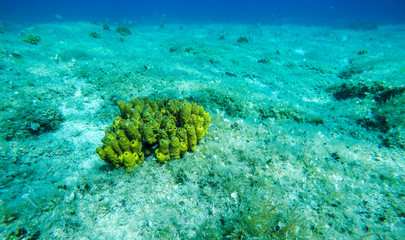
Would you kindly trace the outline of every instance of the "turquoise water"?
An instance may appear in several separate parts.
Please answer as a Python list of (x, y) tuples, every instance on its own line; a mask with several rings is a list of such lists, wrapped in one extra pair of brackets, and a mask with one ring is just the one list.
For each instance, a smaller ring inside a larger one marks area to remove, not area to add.
[(24, 22), (46, 22), (59, 20), (66, 21), (103, 21), (107, 19), (114, 21), (129, 20), (143, 24), (176, 23), (225, 23), (255, 23), (260, 22), (266, 24), (290, 23), (294, 24), (335, 25), (358, 23), (389, 24), (400, 24), (405, 22), (405, 3), (401, 0), (359, 0), (355, 1), (341, 0), (331, 0), (327, 1), (317, 0), (302, 1), (262, 0), (245, 1), (241, 0), (232, 1), (228, 0), (217, 1), (213, 0), (197, 1), (171, 0), (134, 1), (126, 0), (115, 1), (111, 0), (94, 1), (88, 0), (63, 0), (59, 1), (47, 0), (36, 1), (28, 0), (19, 0), (15, 1), (4, 0), (0, 2), (0, 20)]
[[(394, 10), (389, 17), (383, 14), (395, 4), (399, 12), (401, 2), (372, 2), (359, 16), (353, 13), (362, 6), (360, 1), (344, 16), (335, 9), (347, 9), (348, 5), (332, 2), (325, 3), (307, 2), (290, 7), (286, 4), (257, 2), (254, 6), (237, 0), (232, 6), (223, 1), (212, 12), (208, 10), (213, 3), (199, 4), (199, 12), (179, 14), (180, 10), (195, 9), (197, 5), (162, 2), (153, 6), (139, 3), (136, 14), (130, 14), (132, 7), (112, 6), (112, 2), (101, 2), (97, 9), (84, 16), (84, 9), (95, 9), (86, 1), (73, 13), (74, 1), (53, 3), (42, 1), (32, 7), (20, 4), (26, 14), (22, 16), (16, 6), (1, 0), (0, 45), (0, 75), (2, 100), (0, 106), (0, 239), (405, 239), (404, 214), (405, 104), (405, 26)], [(143, 164), (128, 172), (123, 168), (113, 168), (99, 158), (95, 150), (102, 142), (106, 129), (120, 113), (117, 100), (129, 101), (137, 97), (183, 99), (201, 105), (212, 116), (208, 132), (198, 144), (196, 150), (179, 159), (170, 159), (167, 164), (159, 163), (153, 154), (146, 156)], [(298, 6), (321, 13), (310, 16), (297, 10)], [(274, 15), (267, 14), (276, 10), (262, 7), (276, 6), (283, 10)], [(383, 6), (378, 18), (374, 18), (378, 6)], [(124, 26), (131, 34), (120, 34)], [(122, 18), (117, 15), (117, 9), (123, 10)], [(106, 9), (110, 9), (114, 14), (108, 16)], [(323, 8), (335, 14), (324, 14)]]

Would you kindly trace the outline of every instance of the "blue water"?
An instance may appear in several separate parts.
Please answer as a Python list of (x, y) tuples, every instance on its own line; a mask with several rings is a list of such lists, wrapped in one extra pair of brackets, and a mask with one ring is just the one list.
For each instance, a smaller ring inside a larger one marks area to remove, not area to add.
[(291, 23), (323, 25), (361, 23), (384, 24), (405, 24), (405, 0), (269, 0), (186, 0), (97, 0), (0, 0), (0, 20), (26, 23), (54, 21), (75, 21), (79, 20), (86, 21), (122, 21), (129, 20), (135, 23), (172, 23), (176, 22), (187, 23), (216, 23), (220, 22), (233, 23), (262, 23), (266, 24)]

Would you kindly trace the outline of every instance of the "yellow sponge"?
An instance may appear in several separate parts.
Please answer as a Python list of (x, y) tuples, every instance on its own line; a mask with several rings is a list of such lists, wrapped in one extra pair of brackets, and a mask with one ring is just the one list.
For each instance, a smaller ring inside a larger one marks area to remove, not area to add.
[(206, 134), (211, 120), (210, 116), (208, 112), (204, 111), (202, 117), (203, 115), (203, 126), (205, 130)]
[(157, 160), (162, 163), (165, 163), (165, 165), (170, 158), (170, 155), (169, 154), (165, 154), (163, 153), (158, 149), (157, 148), (155, 152)]
[(170, 157), (172, 157), (176, 159), (180, 158), (180, 142), (178, 137), (173, 137), (170, 142)]
[(170, 140), (166, 139), (161, 139), (159, 142), (159, 151), (164, 154), (166, 155), (169, 154), (169, 148)]
[(104, 150), (102, 147), (97, 147), (96, 149), (96, 153), (99, 155), (100, 159), (101, 159), (106, 162), (108, 163), (107, 159), (105, 158), (107, 158)]
[(123, 163), (126, 169), (126, 170), (130, 170), (132, 167), (137, 166), (137, 162), (139, 161), (139, 157), (137, 153), (132, 153), (128, 151), (125, 151), (123, 157)]
[(188, 121), (191, 115), (191, 104), (187, 103), (188, 102), (183, 102), (180, 107), (179, 112), (179, 120), (180, 124), (184, 126)]
[(118, 165), (119, 163), (118, 156), (115, 152), (111, 147), (112, 146), (108, 146), (104, 148), (104, 151), (107, 158), (110, 162), (111, 163), (115, 166), (117, 167), (120, 165)]
[(126, 152), (131, 151), (130, 147), (130, 143), (127, 137), (123, 136), (118, 140), (118, 141), (120, 148), (121, 150), (122, 148), (122, 151)]
[(152, 125), (149, 123), (148, 123), (144, 125), (142, 129), (143, 134), (143, 138), (148, 144), (152, 144), (156, 142), (157, 140), (153, 131)]
[(137, 126), (138, 126), (138, 122), (136, 122), (136, 126), (133, 121), (127, 120), (123, 125), (124, 131), (125, 129), (125, 134), (127, 135), (129, 139), (134, 140), (139, 140), (141, 139), (141, 135)]
[(188, 148), (188, 144), (185, 142), (181, 142), (180, 145), (180, 150), (181, 156), (182, 156), (186, 155)]
[(102, 146), (95, 149), (100, 159), (115, 167), (123, 167), (128, 171), (134, 167), (143, 164), (144, 158), (150, 154), (155, 153), (156, 160), (162, 163), (166, 163), (172, 158), (177, 159), (186, 155), (187, 151), (195, 151), (197, 144), (206, 135), (211, 119), (209, 113), (201, 106), (194, 102), (190, 103), (184, 100), (179, 100), (171, 98), (151, 100), (145, 97), (143, 98), (133, 98), (130, 102), (118, 101), (117, 103), (120, 114), (114, 118), (113, 124), (105, 130), (105, 135), (102, 139)]
[(187, 131), (188, 145), (188, 149), (192, 151), (194, 151), (196, 150), (197, 138), (195, 128), (192, 124), (188, 124), (185, 126)]
[(141, 152), (142, 148), (142, 144), (137, 140), (132, 140), (130, 143), (130, 147), (132, 152), (138, 153)]
[(204, 136), (205, 135), (205, 131), (203, 127), (202, 126), (200, 127), (195, 128), (196, 135), (198, 143)]

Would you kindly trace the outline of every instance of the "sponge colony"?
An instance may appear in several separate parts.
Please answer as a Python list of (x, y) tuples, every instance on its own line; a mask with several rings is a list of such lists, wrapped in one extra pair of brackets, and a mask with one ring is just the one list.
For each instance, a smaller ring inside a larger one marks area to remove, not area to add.
[(154, 153), (159, 162), (166, 163), (172, 158), (178, 159), (183, 156), (189, 151), (195, 151), (197, 143), (201, 141), (207, 132), (211, 119), (209, 113), (204, 111), (203, 107), (194, 102), (190, 103), (184, 100), (179, 100), (171, 98), (151, 100), (147, 98), (136, 98), (127, 103), (119, 100), (117, 104), (120, 111), (120, 115), (115, 117), (113, 124), (105, 130), (105, 137), (101, 138), (102, 146), (95, 149), (101, 159), (114, 167), (119, 167), (123, 166), (128, 171), (134, 167), (142, 164), (145, 156)]

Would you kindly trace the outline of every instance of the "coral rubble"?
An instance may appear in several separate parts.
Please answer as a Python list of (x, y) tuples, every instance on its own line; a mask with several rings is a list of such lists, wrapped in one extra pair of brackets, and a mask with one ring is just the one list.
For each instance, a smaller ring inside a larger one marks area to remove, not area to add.
[(27, 35), (23, 37), (22, 36), (22, 41), (35, 45), (37, 45), (40, 40), (40, 36), (36, 35)]
[(124, 26), (119, 26), (116, 28), (116, 32), (123, 36), (127, 36), (131, 34), (131, 32), (129, 28)]

